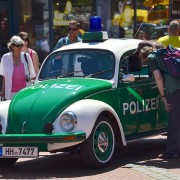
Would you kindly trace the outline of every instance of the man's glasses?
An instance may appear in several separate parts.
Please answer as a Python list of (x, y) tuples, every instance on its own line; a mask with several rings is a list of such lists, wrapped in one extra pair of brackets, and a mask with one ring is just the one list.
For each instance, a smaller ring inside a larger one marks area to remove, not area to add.
[(69, 31), (73, 30), (71, 31), (76, 31), (78, 29), (76, 28), (69, 28)]
[(13, 46), (18, 47), (23, 47), (23, 44), (17, 44), (19, 45), (13, 44)]

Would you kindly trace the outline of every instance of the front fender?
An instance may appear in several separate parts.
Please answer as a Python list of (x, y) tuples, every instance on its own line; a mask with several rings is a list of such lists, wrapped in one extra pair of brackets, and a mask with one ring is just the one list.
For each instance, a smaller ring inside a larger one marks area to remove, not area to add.
[(2, 133), (5, 134), (7, 127), (8, 121), (7, 123), (8, 114), (9, 106), (11, 101), (9, 100), (5, 101), (0, 102), (0, 123), (2, 126)]
[[(62, 112), (62, 114), (68, 111), (70, 111), (75, 113), (77, 118), (77, 125), (73, 132), (80, 131), (84, 131), (86, 134), (86, 138), (88, 138), (91, 133), (95, 123), (98, 117), (101, 113), (105, 111), (109, 111), (115, 118), (118, 124), (120, 131), (122, 139), (123, 145), (127, 145), (126, 144), (125, 138), (123, 130), (122, 125), (119, 118), (117, 114), (112, 107), (105, 103), (97, 100), (87, 99), (83, 100), (81, 100), (76, 102), (72, 104)], [(54, 126), (56, 127), (55, 131), (57, 132), (62, 131), (62, 130), (59, 125), (59, 118), (54, 122)]]

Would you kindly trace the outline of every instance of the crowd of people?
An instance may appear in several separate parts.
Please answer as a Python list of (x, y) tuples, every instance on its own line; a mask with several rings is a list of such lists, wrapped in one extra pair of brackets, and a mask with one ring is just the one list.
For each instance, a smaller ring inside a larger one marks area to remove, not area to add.
[[(18, 91), (26, 87), (34, 80), (38, 73), (39, 69), (39, 60), (38, 55), (36, 51), (30, 48), (30, 38), (27, 32), (19, 32), (19, 34), (17, 35), (12, 36), (10, 40), (7, 44), (7, 45), (9, 49), (9, 53), (4, 54), (1, 59), (0, 68), (0, 74), (2, 77), (1, 90), (0, 95), (3, 100), (11, 100)], [(80, 32), (80, 25), (79, 23), (75, 21), (71, 21), (69, 24), (69, 31), (68, 36), (60, 39), (56, 45), (54, 49), (55, 50), (62, 47), (62, 46), (70, 44), (81, 41), (82, 40), (78, 35)], [(46, 47), (45, 42), (43, 47), (47, 49), (47, 45)]]

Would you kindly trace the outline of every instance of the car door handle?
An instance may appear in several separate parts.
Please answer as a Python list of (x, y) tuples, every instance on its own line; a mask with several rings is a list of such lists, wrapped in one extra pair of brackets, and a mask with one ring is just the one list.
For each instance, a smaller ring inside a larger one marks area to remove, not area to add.
[(150, 89), (157, 89), (157, 86), (154, 86)]

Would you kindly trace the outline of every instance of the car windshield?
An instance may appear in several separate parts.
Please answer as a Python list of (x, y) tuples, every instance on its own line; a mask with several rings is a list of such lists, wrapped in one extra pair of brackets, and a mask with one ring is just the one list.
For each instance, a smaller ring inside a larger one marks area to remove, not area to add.
[(54, 53), (46, 59), (46, 61), (43, 65), (43, 66), (39, 75), (39, 80), (42, 80), (52, 78), (77, 77), (89, 77), (109, 80), (113, 78), (114, 74), (115, 63), (115, 59), (114, 54), (108, 51), (96, 50), (78, 50), (76, 51), (67, 51)]

